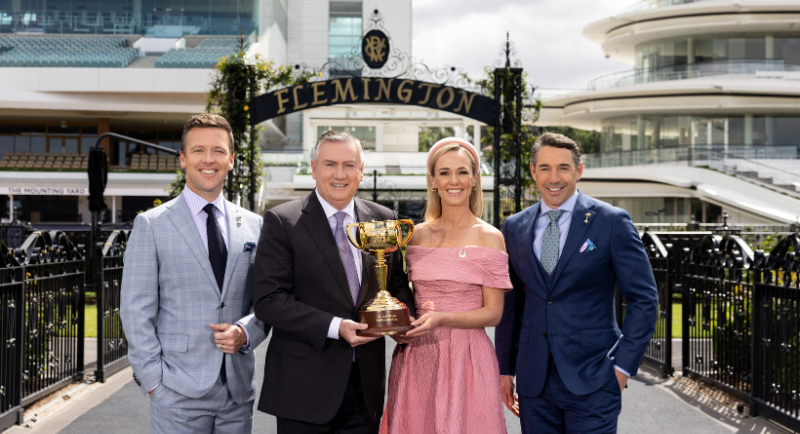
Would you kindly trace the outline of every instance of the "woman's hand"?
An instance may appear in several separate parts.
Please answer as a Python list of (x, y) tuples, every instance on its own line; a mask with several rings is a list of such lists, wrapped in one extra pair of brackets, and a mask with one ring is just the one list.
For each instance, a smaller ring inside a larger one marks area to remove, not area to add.
[(434, 312), (428, 312), (410, 324), (415, 327), (404, 335), (407, 337), (418, 337), (430, 333), (442, 324), (442, 321), (445, 315), (444, 313)]

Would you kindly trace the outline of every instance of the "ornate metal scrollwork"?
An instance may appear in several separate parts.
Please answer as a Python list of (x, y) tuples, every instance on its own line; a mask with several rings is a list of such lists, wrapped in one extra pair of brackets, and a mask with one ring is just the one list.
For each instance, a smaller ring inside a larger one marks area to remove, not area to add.
[(384, 33), (388, 40), (387, 58), (381, 68), (370, 68), (362, 56), (362, 47), (354, 48), (347, 54), (333, 58), (321, 66), (317, 67), (310, 66), (304, 63), (293, 65), (296, 73), (312, 75), (310, 81), (314, 82), (345, 77), (410, 79), (429, 82), (435, 84), (463, 89), (478, 93), (485, 94), (482, 89), (472, 84), (463, 69), (448, 65), (437, 68), (431, 67), (420, 60), (394, 46), (392, 39), (384, 24), (382, 14), (376, 9), (372, 13), (362, 34), (362, 38), (374, 30), (378, 30)]

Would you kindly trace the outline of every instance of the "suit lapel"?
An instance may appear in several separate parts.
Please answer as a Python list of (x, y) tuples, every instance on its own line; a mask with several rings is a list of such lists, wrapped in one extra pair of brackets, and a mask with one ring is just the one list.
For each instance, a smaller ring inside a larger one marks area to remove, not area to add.
[(341, 291), (346, 297), (352, 308), (354, 306), (343, 265), (336, 244), (334, 237), (324, 211), (316, 195), (315, 191), (305, 197), (303, 208), (303, 215), (300, 219), (306, 229), (326, 261)]
[(230, 281), (238, 261), (239, 254), (243, 247), (243, 231), (240, 223), (241, 209), (237, 206), (225, 200), (224, 205), (226, 208), (226, 217), (228, 228), (228, 235), (227, 258), (224, 281), (223, 285), (222, 298), (224, 298), (230, 285)]
[(184, 198), (180, 196), (179, 200), (174, 201), (167, 214), (170, 219), (186, 243), (188, 248), (198, 261), (200, 267), (204, 272), (219, 295), (219, 290), (215, 276), (211, 266), (207, 251), (199, 234), (192, 215)]
[[(360, 307), (363, 303), (369, 288), (369, 283), (376, 278), (374, 268), (376, 261), (375, 256), (362, 252), (361, 251), (362, 267), (361, 286), (355, 307)], [(360, 199), (355, 199), (356, 221), (363, 222), (371, 221), (375, 220), (375, 216), (370, 213), (368, 208)], [(388, 276), (388, 269), (387, 271), (387, 278)]]
[[(527, 264), (527, 268), (535, 277), (544, 295), (547, 291), (547, 286), (539, 271), (539, 268), (533, 247), (535, 240), (535, 228), (536, 220), (539, 214), (540, 204), (536, 203), (529, 208), (526, 215), (521, 223), (523, 226), (523, 231), (519, 239), (519, 251), (523, 252)], [(524, 271), (519, 269), (518, 274)]]
[[(594, 203), (586, 196), (582, 193), (578, 191), (578, 196), (572, 217), (566, 242), (558, 261), (554, 272), (551, 287), (555, 289), (559, 278), (570, 259), (578, 249), (584, 239), (584, 236), (593, 219), (594, 211)], [(587, 219), (586, 213), (592, 214)], [(588, 224), (584, 222), (588, 220)]]

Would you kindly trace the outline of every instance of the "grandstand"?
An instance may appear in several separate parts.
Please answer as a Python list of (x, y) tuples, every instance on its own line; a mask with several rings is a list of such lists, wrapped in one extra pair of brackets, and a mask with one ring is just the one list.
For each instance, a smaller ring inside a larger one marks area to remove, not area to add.
[[(88, 154), (36, 153), (18, 153), (6, 153), (0, 161), (0, 169), (25, 169), (29, 170), (42, 169), (75, 170), (88, 170)], [(176, 171), (180, 169), (179, 157), (168, 155), (138, 154), (132, 154), (130, 170), (153, 171)]]
[(124, 68), (138, 56), (138, 49), (128, 46), (128, 39), (117, 37), (88, 37), (0, 36), (0, 67), (81, 67), (104, 68)]
[(166, 53), (156, 61), (156, 68), (201, 68), (206, 69), (213, 68), (220, 58), (229, 56), (240, 49), (240, 40), (237, 38), (209, 38), (203, 40), (196, 48), (190, 48), (172, 49)]

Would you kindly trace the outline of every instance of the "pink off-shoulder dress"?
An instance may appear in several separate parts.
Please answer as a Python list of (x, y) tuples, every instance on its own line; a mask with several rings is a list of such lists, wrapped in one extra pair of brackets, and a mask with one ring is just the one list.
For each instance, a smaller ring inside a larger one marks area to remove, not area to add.
[[(493, 434), (506, 432), (499, 380), (499, 370), (492, 343), (483, 328), (465, 329), (439, 327), (431, 333), (420, 337), (404, 347), (398, 345), (394, 350), (389, 378), (388, 399), (380, 430), (381, 434)], [(495, 249), (474, 246), (447, 248), (409, 246), (406, 250), (407, 267), (410, 279), (414, 284), (417, 318), (428, 312), (463, 312), (483, 307), (483, 286), (501, 289), (511, 289), (507, 254)]]

